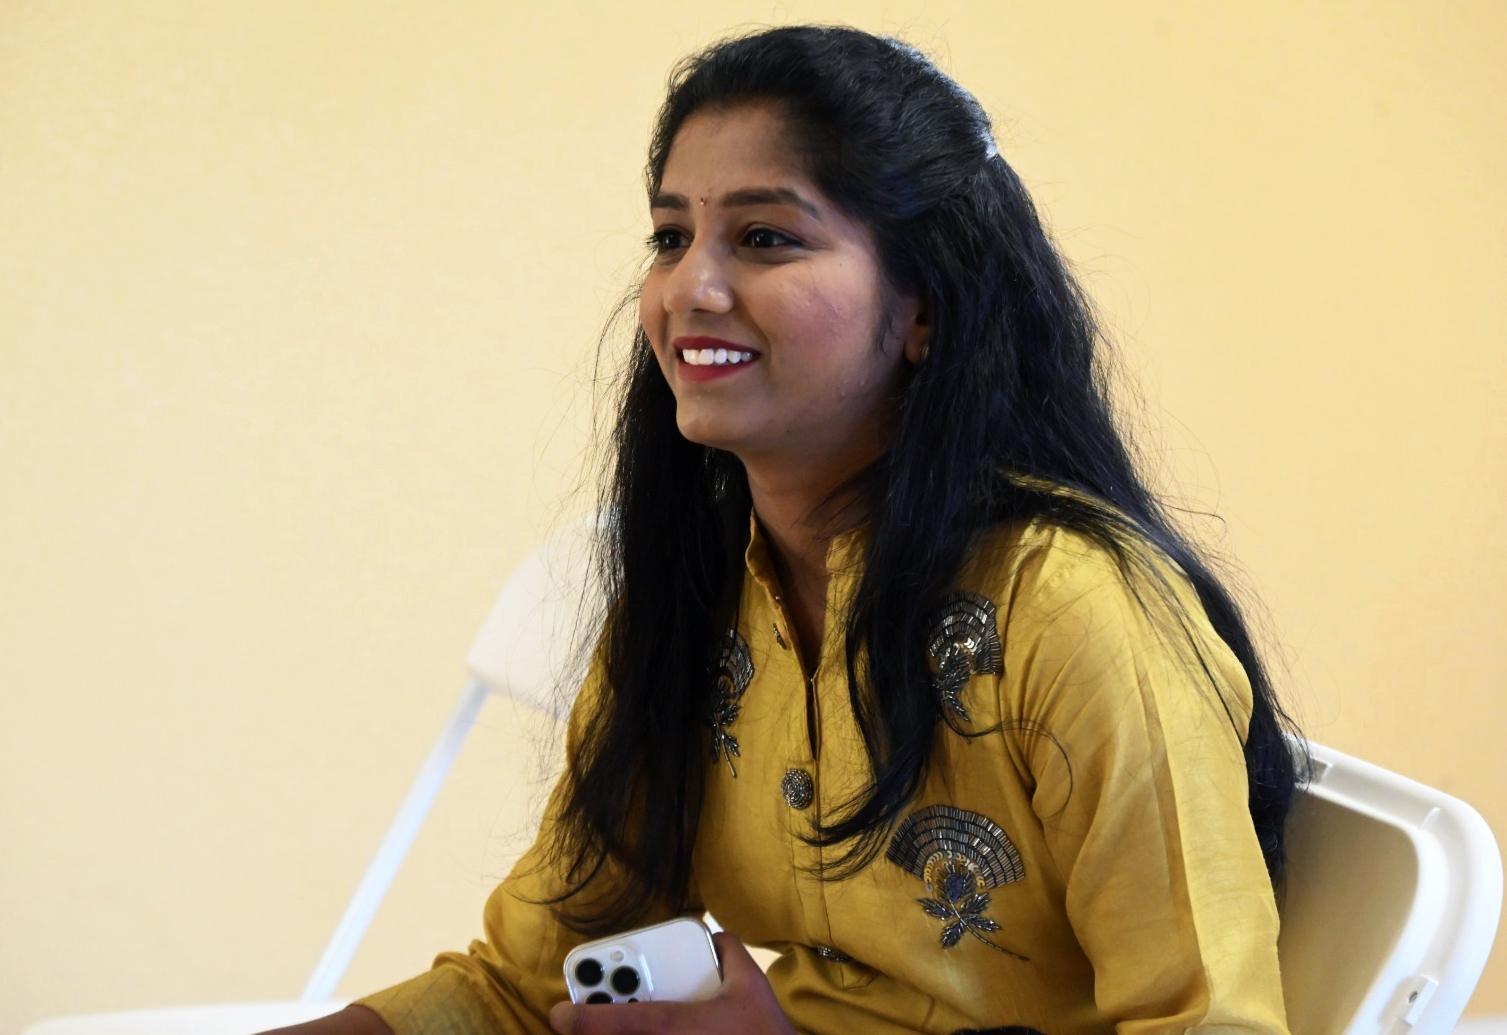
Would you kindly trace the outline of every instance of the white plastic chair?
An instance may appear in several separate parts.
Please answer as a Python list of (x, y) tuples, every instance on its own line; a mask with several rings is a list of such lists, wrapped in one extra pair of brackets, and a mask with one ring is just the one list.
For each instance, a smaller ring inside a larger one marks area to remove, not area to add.
[[(1446, 1035), (1453, 1030), (1481, 973), (1497, 929), (1502, 893), (1502, 862), (1492, 833), (1475, 810), (1456, 798), (1312, 742), (1315, 779), (1303, 789), (1289, 825), (1290, 853), (1279, 946), (1290, 1029), (1298, 1035)], [(466, 657), (471, 677), (297, 1002), (190, 1007), (62, 1018), (37, 1024), (22, 1035), (240, 1035), (323, 1016), (347, 1004), (331, 998), (416, 835), (488, 693), (508, 695), (560, 716), (566, 704), (549, 693), (581, 659), (569, 656), (583, 601), (589, 609), (601, 600), (594, 591), (583, 598), (593, 521), (573, 523), (523, 560), (504, 586)]]
[(1289, 873), (1281, 913), (1279, 953), (1290, 1028), (1295, 1033), (1447, 1035), (1455, 1029), (1488, 957), (1500, 919), (1503, 861), (1490, 828), (1472, 807), (1448, 794), (1310, 741), (1316, 769), (1288, 819)]

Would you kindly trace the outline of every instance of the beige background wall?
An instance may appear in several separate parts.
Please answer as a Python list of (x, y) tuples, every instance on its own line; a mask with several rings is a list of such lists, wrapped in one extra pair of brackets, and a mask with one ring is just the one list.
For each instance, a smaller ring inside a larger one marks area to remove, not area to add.
[[(1284, 688), (1311, 736), (1462, 796), (1507, 832), (1507, 785), (1501, 777), (1504, 672), (1507, 330), (1507, 75), (1497, 53), (1507, 20), (1496, 3), (1148, 4), (909, 3), (572, 5), (258, 2), (12, 3), (0, 6), (0, 508), (0, 1030), (60, 1012), (296, 995), (461, 683), (463, 652), (508, 568), (572, 500), (590, 415), (589, 363), (601, 320), (634, 271), (647, 224), (639, 183), (648, 126), (672, 61), (725, 30), (779, 21), (836, 20), (908, 35), (971, 87), (997, 117), (1000, 142), (1099, 300), (1146, 395), (1146, 442), (1181, 502), (1223, 515), (1223, 542), (1269, 609), (1268, 641)], [(341, 991), (351, 996), (410, 975), (477, 934), (482, 899), (518, 849), (535, 772), (529, 717), (505, 706), (489, 712)], [(1507, 1012), (1507, 959), (1499, 950), (1470, 1012)]]

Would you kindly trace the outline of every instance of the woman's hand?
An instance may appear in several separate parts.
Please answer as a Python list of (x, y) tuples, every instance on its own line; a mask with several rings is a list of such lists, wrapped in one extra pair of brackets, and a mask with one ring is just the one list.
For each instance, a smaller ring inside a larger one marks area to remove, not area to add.
[(765, 976), (741, 942), (723, 931), (712, 935), (721, 961), (723, 980), (720, 992), (710, 1000), (687, 1003), (668, 1002), (586, 1005), (558, 1002), (549, 1013), (550, 1026), (561, 1035), (669, 1035), (714, 1032), (730, 1035), (795, 1035), (794, 1029), (783, 1014)]

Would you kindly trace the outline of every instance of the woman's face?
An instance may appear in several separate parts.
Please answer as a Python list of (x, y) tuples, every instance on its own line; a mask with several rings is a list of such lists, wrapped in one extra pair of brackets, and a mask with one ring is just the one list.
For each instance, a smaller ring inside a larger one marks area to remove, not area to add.
[(748, 464), (775, 461), (786, 464), (860, 467), (885, 447), (905, 364), (916, 360), (926, 329), (915, 299), (896, 296), (885, 287), (871, 233), (839, 212), (795, 164), (778, 109), (762, 104), (693, 114), (684, 121), (669, 151), (660, 193), (650, 203), (657, 255), (640, 294), (640, 320), (676, 400), (678, 428), (691, 441), (730, 451)]

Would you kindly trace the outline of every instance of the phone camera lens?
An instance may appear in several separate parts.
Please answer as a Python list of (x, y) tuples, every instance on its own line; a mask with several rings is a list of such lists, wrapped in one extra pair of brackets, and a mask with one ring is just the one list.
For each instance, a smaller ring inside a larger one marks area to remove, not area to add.
[(610, 981), (613, 989), (622, 995), (629, 995), (637, 991), (640, 985), (640, 976), (632, 967), (623, 966), (613, 970)]
[(598, 991), (590, 994), (585, 1001), (589, 1004), (610, 1004), (613, 1000), (611, 995), (604, 991)]
[(595, 986), (603, 980), (603, 969), (600, 963), (594, 959), (588, 958), (577, 963), (575, 970), (575, 977), (581, 986)]

